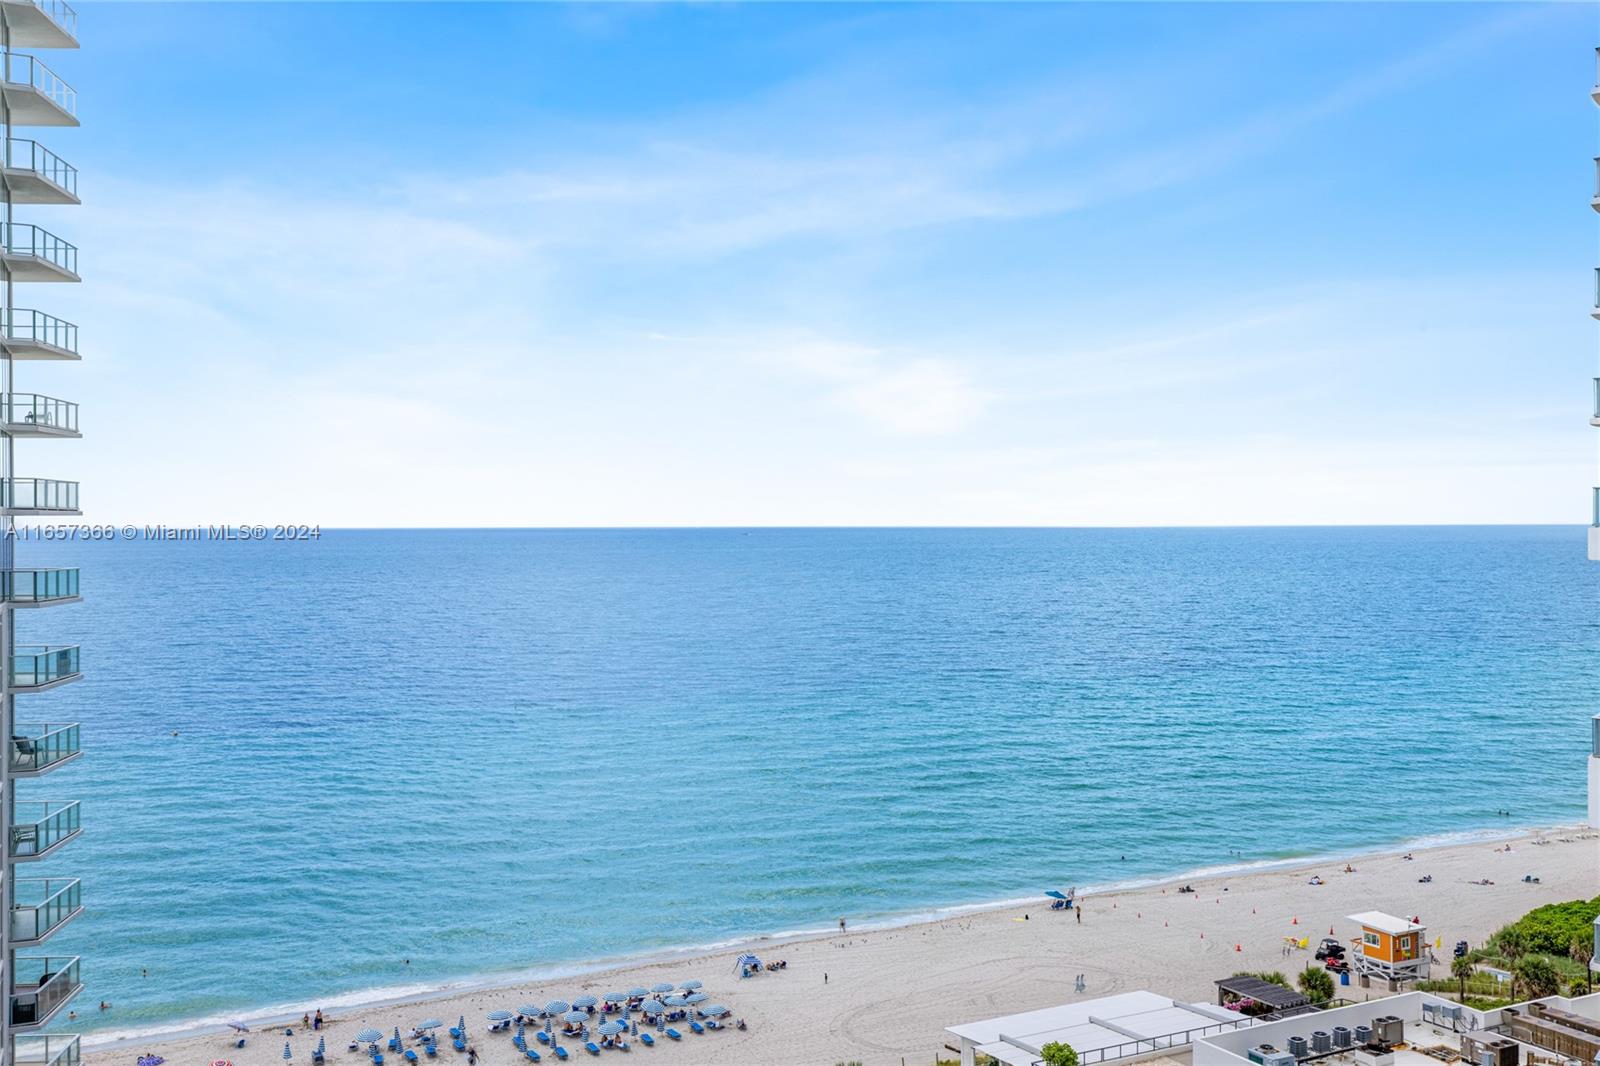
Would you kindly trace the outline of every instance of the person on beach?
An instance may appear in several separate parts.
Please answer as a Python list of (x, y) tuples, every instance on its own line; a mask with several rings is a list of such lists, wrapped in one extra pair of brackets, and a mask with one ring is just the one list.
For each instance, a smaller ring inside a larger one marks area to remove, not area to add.
[(319, 1008), (316, 1012), (313, 1021), (313, 1027), (315, 1030), (319, 1030), (323, 1027), (324, 1019), (323, 1012)]
[(1077, 924), (1082, 924), (1083, 904), (1081, 900), (1076, 902), (1074, 908)]
[(827, 985), (829, 980), (827, 972), (824, 972), (824, 984)]
[(302, 1028), (309, 1028), (311, 1024), (311, 1019), (309, 1013), (303, 1013), (302, 1020)]
[(846, 920), (843, 916), (839, 920), (839, 929), (841, 933), (844, 933), (846, 929)]

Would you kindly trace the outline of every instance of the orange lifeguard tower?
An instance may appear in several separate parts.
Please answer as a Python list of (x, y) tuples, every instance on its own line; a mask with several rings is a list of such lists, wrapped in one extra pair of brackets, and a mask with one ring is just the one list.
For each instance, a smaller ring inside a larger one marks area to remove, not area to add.
[(1403, 982), (1419, 980), (1428, 977), (1429, 961), (1424, 926), (1404, 918), (1374, 911), (1347, 916), (1360, 926), (1359, 950), (1353, 957), (1353, 967), (1364, 987), (1370, 985), (1370, 978), (1377, 977), (1387, 982), (1391, 990), (1396, 990)]

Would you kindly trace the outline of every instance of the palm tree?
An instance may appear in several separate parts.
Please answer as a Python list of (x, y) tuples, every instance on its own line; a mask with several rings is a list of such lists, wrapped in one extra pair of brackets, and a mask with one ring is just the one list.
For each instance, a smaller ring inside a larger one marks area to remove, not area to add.
[(1460, 986), (1460, 999), (1464, 1001), (1466, 994), (1466, 981), (1475, 974), (1475, 965), (1469, 957), (1462, 955), (1454, 958), (1451, 963), (1451, 974), (1458, 979)]
[(1517, 991), (1521, 983), (1518, 962), (1526, 953), (1526, 941), (1520, 930), (1515, 926), (1507, 926), (1496, 936), (1496, 945), (1500, 955), (1507, 961), (1507, 969), (1512, 972), (1511, 989), (1513, 1002), (1518, 999)]
[(1584, 970), (1586, 992), (1592, 992), (1592, 971), (1589, 966), (1593, 958), (1593, 949), (1589, 941), (1581, 937), (1574, 937), (1570, 943), (1568, 953), (1571, 958), (1582, 966)]

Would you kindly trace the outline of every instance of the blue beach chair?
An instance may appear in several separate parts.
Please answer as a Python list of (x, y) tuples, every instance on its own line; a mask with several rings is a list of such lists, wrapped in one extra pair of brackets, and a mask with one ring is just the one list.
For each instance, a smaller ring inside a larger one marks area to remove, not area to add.
[(565, 1047), (557, 1046), (553, 1049), (555, 1054), (559, 1060), (565, 1061), (569, 1056), (569, 1055)]
[(541, 1061), (541, 1057), (537, 1051), (530, 1049), (526, 1051), (526, 1055), (529, 1060), (533, 1062), (537, 1062)]
[(600, 1048), (593, 1041), (587, 1041), (584, 1046), (593, 1056), (599, 1056), (600, 1052)]
[(437, 1048), (435, 1044), (430, 1042), (425, 1045), (426, 1054), (430, 1058), (437, 1058)]
[(465, 1052), (465, 1045), (463, 1039), (458, 1038), (454, 1040), (453, 1045), (454, 1049), (458, 1052)]
[(651, 1035), (648, 1032), (640, 1034), (640, 1039), (643, 1044), (648, 1047), (654, 1046), (655, 1041)]
[(665, 1031), (666, 1035), (671, 1039), (675, 1041), (681, 1040), (681, 1034), (674, 1028), (669, 1027)]
[(408, 1063), (414, 1063), (418, 1061), (418, 1057), (414, 1049), (406, 1049), (403, 1056)]
[(690, 1025), (691, 1030), (698, 1035), (703, 1035), (705, 1031), (704, 1026), (698, 1021), (691, 1020)]
[(379, 1052), (373, 1052), (372, 1059), (374, 1066), (383, 1066), (384, 1060), (384, 1056)]
[(549, 1034), (541, 1029), (536, 1035), (538, 1041), (542, 1044), (549, 1044), (551, 1039)]
[(616, 1042), (615, 1047), (620, 1050), (625, 1052), (629, 1051), (629, 1044), (624, 1040), (618, 1039)]

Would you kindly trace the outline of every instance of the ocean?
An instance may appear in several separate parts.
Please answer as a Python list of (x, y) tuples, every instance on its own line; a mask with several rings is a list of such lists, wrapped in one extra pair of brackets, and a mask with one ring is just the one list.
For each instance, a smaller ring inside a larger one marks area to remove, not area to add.
[(333, 531), (304, 543), (19, 543), (19, 565), (80, 565), (84, 604), (17, 614), (22, 642), (83, 644), (84, 681), (17, 701), (22, 719), (83, 722), (84, 758), (43, 780), (19, 784), (20, 797), (83, 800), (83, 838), (27, 875), (82, 876), (86, 914), (50, 943), (50, 953), (85, 956), (78, 1031), (152, 1031), (273, 1008), (327, 1005), (759, 936), (899, 920), (937, 910), (1156, 876), (1582, 818), (1588, 719), (1600, 703), (1599, 568), (1585, 562), (1581, 527), (1126, 530)]

